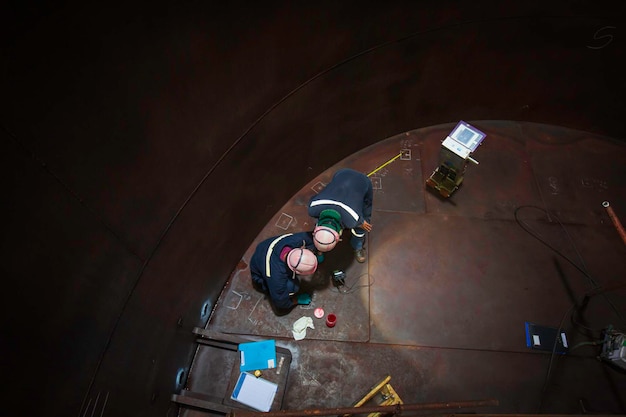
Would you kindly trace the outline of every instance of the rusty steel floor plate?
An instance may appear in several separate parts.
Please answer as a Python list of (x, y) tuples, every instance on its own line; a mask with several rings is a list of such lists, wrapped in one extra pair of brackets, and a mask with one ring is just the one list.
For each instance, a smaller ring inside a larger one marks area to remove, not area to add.
[[(551, 126), (515, 122), (475, 121), (488, 136), (472, 156), (480, 163), (468, 166), (461, 187), (447, 199), (425, 186), (425, 181), (437, 166), (441, 142), (454, 124), (437, 126), (399, 134), (350, 156), (306, 185), (282, 207), (250, 246), (225, 288), (208, 326), (218, 332), (276, 339), (278, 345), (291, 349), (294, 359), (282, 409), (302, 409), (349, 406), (386, 374), (405, 403), (497, 399), (501, 405), (485, 412), (512, 413), (556, 412), (579, 414), (582, 406), (601, 412), (620, 412), (626, 401), (626, 376), (597, 361), (598, 348), (588, 343), (606, 326), (625, 327), (626, 291), (622, 282), (626, 272), (626, 248), (601, 203), (606, 200), (625, 214), (626, 146), (609, 139)], [(364, 265), (355, 262), (347, 240), (329, 253), (312, 280), (303, 284), (313, 295), (311, 306), (297, 306), (288, 315), (276, 316), (264, 295), (252, 288), (247, 262), (256, 244), (264, 238), (287, 232), (311, 230), (314, 224), (305, 211), (308, 198), (329, 182), (334, 171), (348, 166), (370, 175), (375, 188), (373, 226), (367, 242), (368, 258)], [(572, 351), (565, 355), (553, 355), (526, 347), (524, 322), (528, 322), (565, 329)], [(308, 329), (305, 340), (295, 341), (290, 332), (294, 321), (303, 316), (312, 317), (315, 329)], [(338, 315), (337, 326), (329, 328), (312, 314), (316, 306)], [(346, 270), (348, 284), (340, 291), (332, 285), (330, 275), (334, 269)], [(596, 289), (611, 289), (591, 297), (584, 311), (578, 309), (585, 296)], [(194, 381), (197, 391), (210, 381)]]

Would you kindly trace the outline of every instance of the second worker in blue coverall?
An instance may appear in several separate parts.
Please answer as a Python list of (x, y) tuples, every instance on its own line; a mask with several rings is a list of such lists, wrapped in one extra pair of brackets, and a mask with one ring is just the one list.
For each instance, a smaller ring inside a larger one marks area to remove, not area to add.
[(315, 250), (311, 232), (301, 232), (293, 234), (290, 233), (265, 239), (258, 244), (250, 260), (250, 270), (252, 280), (257, 287), (268, 294), (272, 304), (281, 312), (286, 312), (296, 305), (301, 304), (310, 304), (311, 296), (305, 293), (297, 294), (300, 288), (300, 282), (297, 275), (311, 275), (317, 270), (317, 258), (311, 249)]
[(368, 176), (353, 169), (345, 168), (336, 172), (328, 185), (310, 200), (308, 210), (310, 216), (318, 220), (314, 232), (314, 239), (317, 249), (323, 252), (331, 250), (339, 239), (339, 236), (344, 228), (351, 229), (351, 245), (355, 252), (356, 261), (363, 263), (366, 259), (366, 252), (364, 246), (365, 234), (372, 229), (371, 220), (373, 201), (373, 186)]

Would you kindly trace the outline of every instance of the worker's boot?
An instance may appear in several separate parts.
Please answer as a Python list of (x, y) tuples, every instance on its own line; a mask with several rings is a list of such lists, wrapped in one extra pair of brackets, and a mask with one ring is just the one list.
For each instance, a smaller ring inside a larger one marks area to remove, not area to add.
[(355, 251), (355, 259), (360, 263), (364, 263), (366, 259), (366, 252), (365, 248), (361, 248), (361, 249)]

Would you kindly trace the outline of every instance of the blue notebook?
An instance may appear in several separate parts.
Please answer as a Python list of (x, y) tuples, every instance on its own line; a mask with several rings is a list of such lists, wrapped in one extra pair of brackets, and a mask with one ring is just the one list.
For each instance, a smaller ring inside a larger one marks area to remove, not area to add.
[(568, 351), (568, 343), (565, 331), (561, 330), (559, 335), (557, 332), (559, 329), (552, 327), (544, 326), (529, 322), (525, 322), (526, 344), (529, 348), (538, 350), (549, 351), (553, 351), (559, 354), (566, 354)]
[(276, 364), (276, 349), (274, 340), (268, 340), (264, 341), (261, 341), (242, 343), (237, 346), (240, 352), (240, 371), (243, 372), (253, 370), (258, 370), (275, 368)]

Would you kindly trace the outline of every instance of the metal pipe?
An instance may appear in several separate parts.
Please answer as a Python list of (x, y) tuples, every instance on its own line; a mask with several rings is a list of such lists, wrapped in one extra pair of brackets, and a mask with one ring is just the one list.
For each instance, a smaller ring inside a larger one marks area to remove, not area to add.
[(264, 417), (290, 417), (313, 416), (323, 416), (351, 414), (367, 414), (377, 412), (395, 414), (400, 414), (405, 411), (431, 410), (459, 408), (466, 408), (490, 406), (498, 406), (500, 401), (493, 399), (486, 400), (436, 403), (406, 404), (400, 404), (385, 406), (373, 406), (351, 407), (319, 409), (299, 410), (282, 410), (266, 412), (244, 411), (234, 410), (228, 415), (231, 417), (253, 417), (262, 415)]
[(626, 243), (626, 232), (619, 219), (614, 212), (608, 201), (604, 201), (602, 204), (605, 208), (614, 225), (622, 239), (624, 243), (625, 245)]

